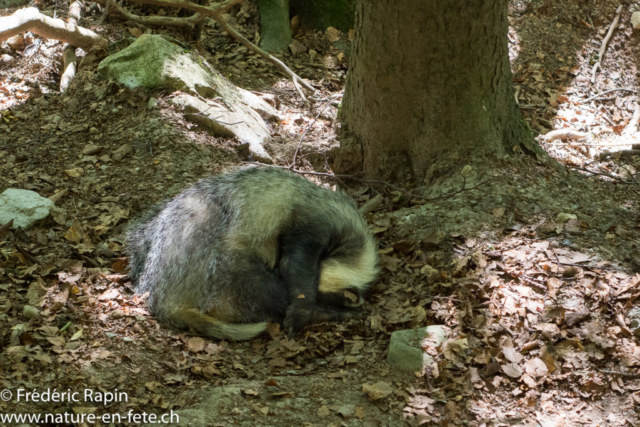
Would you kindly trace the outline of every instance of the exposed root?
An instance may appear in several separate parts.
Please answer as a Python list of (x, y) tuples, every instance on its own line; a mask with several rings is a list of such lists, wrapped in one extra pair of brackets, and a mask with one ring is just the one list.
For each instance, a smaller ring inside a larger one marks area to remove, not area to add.
[[(60, 83), (60, 91), (63, 92), (68, 88), (72, 80), (76, 76), (77, 62), (77, 58), (75, 54), (76, 46), (70, 44), (66, 44), (63, 53), (63, 72)], [(68, 24), (76, 28), (80, 19), (82, 6), (79, 1), (75, 1), (69, 6), (68, 17)]]
[(107, 48), (107, 40), (90, 30), (70, 23), (66, 23), (61, 19), (54, 19), (40, 13), (38, 9), (34, 7), (21, 9), (16, 11), (12, 15), (0, 18), (0, 42), (6, 40), (11, 37), (26, 31), (30, 31), (40, 36), (50, 39), (56, 39), (88, 51), (96, 48), (102, 50)]
[(158, 16), (152, 16), (146, 17), (133, 14), (128, 11), (116, 2), (107, 1), (110, 6), (110, 12), (115, 10), (120, 15), (128, 20), (142, 24), (146, 26), (182, 27), (191, 29), (195, 27), (200, 22), (207, 18), (198, 13), (185, 18)]

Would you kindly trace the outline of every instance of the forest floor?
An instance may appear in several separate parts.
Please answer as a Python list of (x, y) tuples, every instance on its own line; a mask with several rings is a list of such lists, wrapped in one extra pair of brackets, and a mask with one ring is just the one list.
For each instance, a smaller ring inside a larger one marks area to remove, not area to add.
[[(202, 177), (229, 170), (241, 163), (237, 141), (216, 137), (185, 119), (166, 102), (172, 94), (129, 90), (99, 78), (95, 64), (84, 64), (67, 93), (58, 94), (61, 42), (30, 36), (13, 47), (0, 43), (0, 193), (8, 188), (30, 189), (57, 201), (52, 221), (25, 231), (0, 231), (0, 389), (10, 390), (14, 399), (0, 400), (0, 414), (53, 413), (86, 414), (179, 413), (182, 425), (304, 426), (640, 426), (640, 314), (639, 187), (640, 162), (631, 150), (639, 138), (629, 123), (638, 104), (638, 36), (632, 33), (630, 16), (640, 5), (626, 4), (595, 81), (591, 82), (593, 64), (619, 3), (611, 0), (511, 1), (509, 42), (517, 97), (523, 116), (553, 160), (534, 162), (518, 153), (474, 172), (471, 185), (460, 178), (434, 202), (414, 196), (420, 189), (352, 185), (348, 190), (361, 204), (381, 193), (385, 203), (367, 217), (379, 242), (383, 272), (366, 304), (367, 318), (340, 324), (316, 324), (292, 339), (275, 334), (240, 343), (208, 340), (163, 326), (149, 316), (143, 299), (132, 292), (122, 252), (125, 226), (145, 210)], [(266, 63), (227, 37), (216, 25), (205, 25), (202, 41), (193, 48), (233, 82), (272, 101), (284, 120), (270, 125), (273, 139), (268, 148), (278, 164), (288, 165), (303, 133), (302, 158), (307, 170), (323, 171), (324, 153), (338, 145), (336, 112), (351, 50), (348, 34), (302, 32), (297, 38), (308, 50), (282, 58), (319, 90), (321, 100), (306, 110), (291, 84)], [(391, 332), (428, 325), (446, 325), (450, 335), (424, 372), (410, 375), (391, 372), (385, 360)], [(123, 392), (115, 402), (60, 399), (57, 403), (17, 401), (17, 390)], [(97, 13), (81, 22), (113, 41), (145, 32), (167, 33), (111, 18), (101, 25)], [(231, 11), (230, 17), (251, 40), (258, 29), (256, 9), (248, 3)], [(381, 393), (377, 400), (363, 393), (365, 383)], [(542, 137), (560, 128), (571, 131), (562, 138)], [(27, 320), (24, 305), (36, 307), (41, 313)], [(56, 13), (66, 16), (66, 2)]]

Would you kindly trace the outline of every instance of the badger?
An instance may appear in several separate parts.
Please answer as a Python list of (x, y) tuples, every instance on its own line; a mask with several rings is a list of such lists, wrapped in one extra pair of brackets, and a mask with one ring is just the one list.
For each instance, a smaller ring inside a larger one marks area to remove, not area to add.
[(359, 316), (364, 294), (376, 277), (378, 270), (377, 250), (373, 235), (355, 203), (348, 195), (320, 187), (300, 176), (276, 167), (249, 167), (236, 172), (202, 179), (172, 199), (152, 209), (128, 230), (126, 238), (130, 269), (129, 276), (138, 293), (148, 293), (149, 312), (164, 323), (218, 339), (245, 340), (253, 338), (266, 330), (268, 322), (279, 322), (291, 336), (312, 322), (338, 321)]

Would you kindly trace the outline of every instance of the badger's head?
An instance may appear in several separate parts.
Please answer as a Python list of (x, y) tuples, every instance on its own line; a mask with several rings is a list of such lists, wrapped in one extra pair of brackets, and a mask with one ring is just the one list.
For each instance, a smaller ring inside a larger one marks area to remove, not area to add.
[(376, 245), (372, 236), (368, 229), (361, 229), (356, 233), (352, 232), (342, 236), (331, 245), (320, 265), (320, 276), (318, 289), (321, 293), (345, 296), (344, 303), (346, 307), (357, 307), (363, 304), (364, 300), (363, 296), (376, 277), (379, 270)]

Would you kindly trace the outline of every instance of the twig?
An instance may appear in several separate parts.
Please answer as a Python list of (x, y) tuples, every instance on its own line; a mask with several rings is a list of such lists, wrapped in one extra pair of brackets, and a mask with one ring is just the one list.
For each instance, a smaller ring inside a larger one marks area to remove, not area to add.
[(626, 146), (633, 145), (633, 143), (608, 144), (604, 143), (597, 144), (585, 143), (545, 143), (551, 146), (555, 146), (560, 147), (564, 146), (571, 147), (581, 146), (592, 147), (609, 147)]
[(17, 243), (15, 243), (15, 247), (24, 257), (30, 261), (35, 264), (41, 264), (40, 260), (32, 254), (24, 249)]
[(551, 131), (545, 134), (542, 138), (545, 141), (551, 141), (557, 139), (565, 139), (576, 140), (584, 138), (588, 136), (588, 133), (581, 132), (574, 129), (561, 129), (557, 130)]
[(291, 170), (295, 167), (297, 160), (298, 153), (302, 143), (308, 132), (313, 126), (324, 111), (330, 104), (331, 97), (325, 104), (316, 116), (313, 121), (305, 130), (303, 134), (300, 138), (297, 145), (290, 168)]
[(298, 93), (303, 100), (304, 104), (309, 108), (310, 104), (301, 90), (299, 85), (301, 85), (305, 88), (314, 93), (315, 89), (308, 83), (303, 80), (295, 73), (290, 69), (281, 61), (252, 43), (232, 27), (218, 14), (214, 14), (210, 16), (218, 22), (225, 31), (234, 38), (250, 50), (271, 62), (282, 72), (291, 79)]
[(339, 178), (349, 179), (370, 184), (380, 184), (405, 194), (413, 198), (420, 199), (426, 202), (450, 198), (463, 192), (476, 190), (481, 186), (493, 180), (493, 178), (488, 179), (480, 183), (473, 187), (467, 188), (463, 188), (457, 191), (437, 197), (429, 198), (410, 192), (385, 181), (360, 178), (352, 175), (347, 175), (335, 174), (332, 172), (329, 173), (305, 171), (298, 170), (287, 167), (275, 165), (271, 165), (258, 162), (250, 162), (244, 161), (241, 163), (269, 167), (275, 167), (283, 169), (288, 169), (295, 173), (305, 175), (322, 176), (331, 179), (335, 179), (339, 181)]
[(621, 271), (626, 271), (622, 268), (610, 267), (603, 267), (593, 266), (585, 264), (572, 263), (568, 263), (556, 261), (549, 259), (549, 262), (551, 262), (559, 265), (579, 267), (592, 270), (600, 270)]
[(618, 25), (620, 18), (621, 13), (623, 9), (623, 5), (621, 5), (617, 8), (615, 16), (604, 39), (602, 44), (598, 53), (598, 62), (593, 66), (592, 73), (591, 83), (595, 83), (595, 79), (598, 68), (601, 68), (601, 64), (603, 60), (606, 50), (608, 44), (614, 32)]
[(625, 184), (629, 184), (631, 183), (627, 181), (613, 175), (607, 173), (601, 172), (596, 172), (585, 168), (573, 166), (566, 166), (570, 168), (579, 170), (590, 173), (594, 175), (605, 176)]
[(616, 375), (625, 377), (630, 378), (640, 378), (640, 373), (625, 372), (621, 371), (605, 370), (599, 370), (599, 372), (606, 374)]
[(623, 88), (614, 88), (616, 89), (611, 89), (600, 93), (583, 100), (579, 102), (581, 103), (585, 103), (592, 100), (600, 97), (606, 94), (617, 91), (623, 91), (628, 92), (635, 93), (635, 91), (631, 89)]

